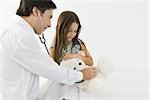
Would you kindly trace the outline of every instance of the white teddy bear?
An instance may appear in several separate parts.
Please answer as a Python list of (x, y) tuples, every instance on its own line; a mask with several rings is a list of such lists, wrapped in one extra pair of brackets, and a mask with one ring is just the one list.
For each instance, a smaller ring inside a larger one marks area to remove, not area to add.
[[(72, 85), (68, 85), (62, 84), (55, 82), (51, 81), (47, 81), (40, 90), (40, 94), (39, 99), (42, 100), (49, 100), (53, 98), (53, 100), (80, 100), (80, 89), (86, 92), (86, 93), (100, 95), (104, 93), (105, 87), (106, 86), (108, 85), (104, 82), (106, 82), (105, 77), (112, 72), (114, 65), (111, 60), (108, 59), (103, 57), (104, 58), (100, 58), (96, 67), (97, 67), (97, 73), (96, 77), (90, 80), (84, 81), (81, 83), (77, 83)], [(86, 66), (85, 64), (81, 59), (77, 58), (71, 58), (73, 59), (63, 60), (60, 64), (61, 67), (70, 68), (74, 70), (82, 70), (87, 67)]]
[[(87, 93), (93, 94), (102, 93), (104, 92), (105, 85), (106, 85), (105, 81), (105, 77), (112, 72), (113, 68), (114, 68), (114, 64), (113, 63), (110, 59), (102, 57), (101, 57), (98, 62), (97, 67), (96, 65), (97, 70), (97, 74), (96, 77), (90, 80), (85, 81), (81, 83), (77, 83), (77, 86), (81, 89), (85, 91)], [(86, 68), (86, 65), (85, 64), (81, 59), (77, 58), (71, 58), (73, 59), (63, 60), (60, 64), (60, 66), (67, 68), (70, 68), (74, 70), (82, 70)]]

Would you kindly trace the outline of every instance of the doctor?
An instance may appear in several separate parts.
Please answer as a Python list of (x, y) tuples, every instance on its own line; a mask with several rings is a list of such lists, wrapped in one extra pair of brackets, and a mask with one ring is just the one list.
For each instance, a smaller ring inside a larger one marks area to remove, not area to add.
[(50, 21), (52, 17), (53, 8), (54, 9), (56, 9), (56, 6), (53, 1), (49, 0), (21, 0), (20, 5), (16, 13), (17, 14), (9, 24), (1, 31), (0, 42), (0, 91), (1, 99), (4, 100), (36, 100), (38, 96), (39, 90), (39, 75), (44, 77), (48, 79), (59, 83), (63, 83), (69, 85), (71, 85), (82, 80), (87, 80), (92, 78), (95, 77), (96, 73), (96, 69), (92, 67), (81, 71), (82, 72), (73, 71), (75, 70), (64, 69), (60, 67), (50, 58), (48, 54), (43, 53), (38, 43), (37, 39), (35, 39), (34, 34), (40, 34), (46, 29), (51, 26), (51, 22)]

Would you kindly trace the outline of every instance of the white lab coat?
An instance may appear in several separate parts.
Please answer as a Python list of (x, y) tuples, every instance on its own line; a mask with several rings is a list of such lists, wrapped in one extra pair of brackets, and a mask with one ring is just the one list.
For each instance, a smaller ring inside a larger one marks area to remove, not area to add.
[(75, 84), (74, 83), (83, 79), (83, 76), (81, 72), (79, 72), (72, 70), (68, 69), (64, 69), (60, 67), (50, 58), (48, 54), (43, 53), (37, 41), (34, 36), (35, 33), (31, 26), (23, 19), (20, 17), (16, 15), (14, 19), (1, 31), (0, 32), (0, 93), (2, 100), (34, 100), (38, 97), (39, 91), (39, 75), (44, 77), (52, 81), (69, 85)]
[(66, 100), (80, 100), (80, 90), (75, 84), (71, 85), (67, 85), (54, 82), (48, 80), (41, 88), (40, 91), (40, 97), (39, 95), (40, 100), (63, 100), (63, 98)]
[(68, 100), (80, 100), (80, 90), (76, 84), (71, 85), (67, 85), (54, 82), (48, 80), (41, 88), (40, 91), (40, 97), (39, 95), (40, 100), (65, 100), (63, 99)]

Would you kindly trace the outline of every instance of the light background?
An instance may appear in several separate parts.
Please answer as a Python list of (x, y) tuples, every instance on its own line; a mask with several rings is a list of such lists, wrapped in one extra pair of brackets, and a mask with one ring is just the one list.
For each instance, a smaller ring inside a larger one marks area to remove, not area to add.
[[(55, 29), (57, 20), (60, 13), (65, 10), (70, 10), (75, 12), (79, 16), (81, 23), (82, 27), (80, 37), (85, 43), (89, 51), (94, 59), (94, 64), (96, 67), (97, 60), (102, 56), (112, 58), (116, 65), (115, 71), (107, 78), (109, 79), (108, 83), (108, 87), (105, 95), (101, 96), (95, 97), (84, 95), (83, 100), (99, 100), (101, 97), (101, 100), (148, 100), (148, 90), (150, 90), (148, 81), (150, 74), (147, 73), (150, 71), (150, 65), (149, 67), (150, 58), (149, 60), (150, 55), (149, 50), (150, 43), (149, 38), (150, 38), (149, 31), (149, 5), (150, 4), (148, 0), (52, 0), (57, 4), (57, 9), (53, 11), (52, 27), (44, 32), (46, 37), (47, 42), (47, 46), (49, 46), (53, 39), (55, 35)], [(15, 12), (18, 7), (19, 0), (0, 0), (0, 29), (4, 24), (8, 23), (12, 16)], [(42, 77), (40, 81), (41, 85), (46, 81)], [(45, 53), (45, 48), (40, 44), (40, 45)]]

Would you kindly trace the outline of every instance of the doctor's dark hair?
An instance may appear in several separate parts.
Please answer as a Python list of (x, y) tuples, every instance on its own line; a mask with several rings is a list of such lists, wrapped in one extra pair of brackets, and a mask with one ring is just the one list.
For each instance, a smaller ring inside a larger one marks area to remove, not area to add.
[(45, 10), (50, 9), (56, 9), (57, 8), (55, 4), (52, 0), (21, 0), (20, 3), (20, 5), (16, 13), (17, 15), (22, 16), (30, 16), (30, 14), (34, 13), (32, 11), (33, 7), (37, 7), (41, 12), (42, 13), (44, 13)]

